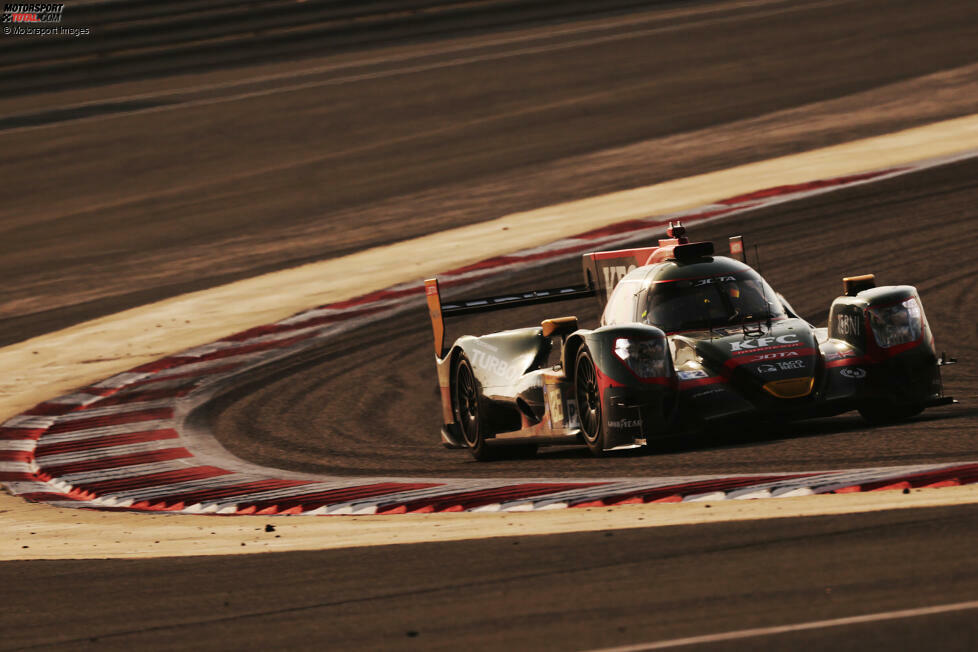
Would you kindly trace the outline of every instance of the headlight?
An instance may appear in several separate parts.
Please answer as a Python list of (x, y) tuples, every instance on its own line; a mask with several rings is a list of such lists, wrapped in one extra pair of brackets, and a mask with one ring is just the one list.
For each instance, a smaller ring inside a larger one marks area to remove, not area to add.
[(617, 338), (615, 342), (614, 354), (625, 363), (634, 374), (640, 378), (649, 378), (664, 377), (668, 375), (669, 367), (664, 339), (639, 339)]
[(880, 348), (887, 349), (902, 344), (913, 342), (920, 338), (922, 325), (921, 312), (918, 302), (913, 297), (898, 304), (882, 307), (872, 307), (868, 308), (870, 324), (877, 344)]

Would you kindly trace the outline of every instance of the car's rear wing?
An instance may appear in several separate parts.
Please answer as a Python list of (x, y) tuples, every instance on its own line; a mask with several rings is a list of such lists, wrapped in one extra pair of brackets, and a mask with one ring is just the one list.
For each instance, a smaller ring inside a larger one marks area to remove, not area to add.
[(437, 278), (425, 280), (426, 299), (434, 333), (434, 343), (436, 354), (440, 359), (444, 354), (444, 318), (484, 312), (595, 296), (595, 289), (586, 285), (577, 285), (469, 299), (461, 299), (449, 302), (442, 302)]

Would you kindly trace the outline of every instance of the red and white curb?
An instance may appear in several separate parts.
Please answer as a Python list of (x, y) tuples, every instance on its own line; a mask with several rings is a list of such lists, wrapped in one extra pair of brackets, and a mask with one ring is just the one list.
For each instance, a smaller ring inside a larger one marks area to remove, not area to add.
[[(224, 452), (207, 434), (192, 433), (183, 420), (189, 410), (259, 367), (312, 348), (338, 333), (423, 305), (423, 283), (419, 280), (299, 313), (284, 320), (238, 333), (213, 343), (172, 355), (40, 404), (0, 425), (0, 481), (13, 495), (58, 506), (116, 510), (222, 514), (384, 514), (466, 511), (522, 511), (640, 503), (763, 498), (961, 485), (978, 482), (978, 461), (970, 462), (801, 473), (582, 480), (514, 480), (304, 476), (248, 464)], [(472, 286), (506, 272), (545, 264), (590, 250), (606, 249), (659, 235), (668, 221), (681, 218), (687, 223), (716, 219), (786, 201), (909, 173), (978, 154), (970, 154), (860, 174), (762, 190), (683, 213), (632, 220), (590, 231), (543, 246), (485, 260), (438, 275), (443, 287)]]

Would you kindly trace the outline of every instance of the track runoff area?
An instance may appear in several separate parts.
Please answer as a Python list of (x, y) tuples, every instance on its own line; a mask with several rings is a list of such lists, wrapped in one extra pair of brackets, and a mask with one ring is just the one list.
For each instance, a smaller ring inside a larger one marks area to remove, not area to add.
[[(247, 464), (225, 452), (205, 433), (188, 426), (187, 416), (195, 409), (265, 367), (319, 346), (336, 335), (417, 307), (424, 301), (422, 282), (413, 281), (308, 310), (276, 322), (255, 327), (134, 368), (37, 405), (0, 425), (0, 478), (9, 492), (32, 502), (100, 510), (235, 515), (361, 515), (445, 512), (510, 512), (652, 503), (703, 502), (961, 486), (978, 482), (978, 460), (910, 466), (736, 475), (577, 480), (529, 479), (457, 479), (307, 476)], [(838, 189), (912, 173), (950, 161), (945, 158), (755, 190), (689, 210), (608, 225), (527, 250), (473, 263), (439, 274), (443, 287), (470, 288), (503, 274), (591, 251), (616, 248), (661, 233), (666, 223), (679, 217), (690, 225)], [(974, 151), (956, 155), (958, 159), (978, 156)]]

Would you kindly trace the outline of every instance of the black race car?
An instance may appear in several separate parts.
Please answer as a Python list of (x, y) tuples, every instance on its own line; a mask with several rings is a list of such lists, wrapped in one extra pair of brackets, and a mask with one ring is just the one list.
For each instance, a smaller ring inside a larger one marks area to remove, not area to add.
[[(443, 407), (442, 442), (449, 448), (468, 448), (479, 461), (507, 454), (533, 454), (539, 444), (585, 444), (595, 455), (644, 445), (653, 438), (699, 429), (730, 420), (827, 416), (855, 409), (872, 423), (905, 419), (928, 407), (954, 402), (943, 394), (939, 367), (954, 361), (938, 355), (917, 291), (913, 286), (876, 287), (872, 274), (843, 279), (845, 295), (833, 300), (827, 328), (817, 328), (799, 317), (786, 300), (746, 263), (741, 236), (730, 238), (731, 257), (715, 256), (712, 242), (688, 242), (682, 224), (670, 225), (668, 236), (655, 247), (588, 253), (583, 256), (584, 285), (442, 303), (437, 279), (426, 280), (427, 299), (435, 337), (436, 365)], [(547, 319), (538, 326), (458, 339), (448, 350), (444, 348), (444, 317), (596, 295), (605, 305), (598, 329), (580, 329), (576, 316)], [(560, 362), (550, 362), (553, 346), (559, 346)]]

